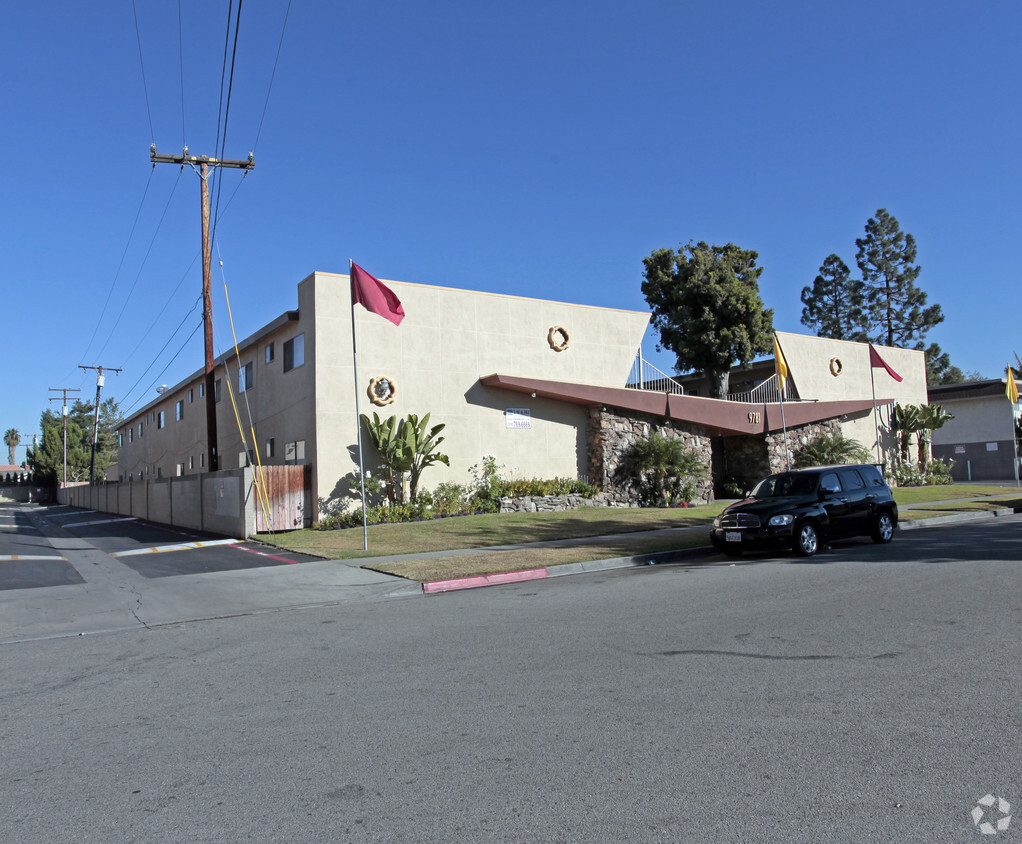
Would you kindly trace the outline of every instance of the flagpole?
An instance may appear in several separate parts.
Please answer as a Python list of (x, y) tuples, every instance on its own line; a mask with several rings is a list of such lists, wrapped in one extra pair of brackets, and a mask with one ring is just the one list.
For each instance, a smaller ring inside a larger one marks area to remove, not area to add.
[(883, 466), (879, 429), (879, 418), (876, 400), (875, 387), (875, 382), (872, 363), (870, 367), (871, 381), (872, 397), (875, 426), (876, 446), (879, 465)]
[(787, 471), (791, 470), (790, 456), (789, 451), (786, 433), (786, 426), (784, 412), (784, 386), (782, 386), (779, 393), (780, 399), (780, 407), (782, 422), (782, 433), (784, 444), (786, 460)]
[(364, 467), (359, 392), (358, 361), (356, 339), (354, 309), (355, 301), (352, 265), (353, 261), (349, 258), (349, 277), (351, 301), (352, 338), (355, 399), (357, 442), (359, 461), (359, 473), (363, 519), (363, 550), (368, 550), (367, 521), (367, 516)]
[(1010, 402), (1011, 428), (1013, 443), (1013, 456), (1014, 472), (1017, 488), (1020, 487), (1019, 462), (1018, 455), (1018, 442), (1016, 434), (1016, 429), (1014, 408), (1014, 404)]

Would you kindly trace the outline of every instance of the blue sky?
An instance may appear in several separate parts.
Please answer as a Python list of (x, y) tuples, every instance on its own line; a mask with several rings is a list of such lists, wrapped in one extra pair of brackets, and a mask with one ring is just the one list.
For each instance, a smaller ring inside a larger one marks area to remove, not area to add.
[[(764, 272), (759, 283), (778, 330), (802, 332), (800, 294), (832, 251), (854, 268), (855, 240), (878, 207), (888, 209), (918, 241), (919, 284), (947, 317), (930, 335), (961, 369), (996, 378), (1018, 350), (1020, 200), (1022, 3), (1010, 2), (638, 2), (330, 2), (293, 0), (270, 90), (288, 0), (248, 0), (242, 11), (224, 157), (241, 159), (254, 149), (257, 168), (243, 180), (238, 170), (222, 173), (217, 241), (239, 334), (244, 336), (296, 304), (296, 283), (314, 270), (346, 272), (349, 256), (379, 277), (646, 311), (641, 289), (642, 258), (655, 249), (700, 240), (755, 249)], [(34, 434), (53, 387), (76, 387), (91, 398), (96, 380), (78, 364), (120, 367), (103, 390), (129, 412), (202, 366), (199, 296), (199, 180), (192, 172), (148, 162), (150, 142), (166, 153), (214, 154), (228, 3), (190, 0), (175, 3), (137, 0), (120, 3), (8, 4), (0, 40), (3, 175), (0, 264), (7, 303), (1, 428)], [(214, 272), (214, 313), (219, 347), (230, 343), (222, 277)], [(666, 370), (673, 364), (648, 332), (644, 352)]]

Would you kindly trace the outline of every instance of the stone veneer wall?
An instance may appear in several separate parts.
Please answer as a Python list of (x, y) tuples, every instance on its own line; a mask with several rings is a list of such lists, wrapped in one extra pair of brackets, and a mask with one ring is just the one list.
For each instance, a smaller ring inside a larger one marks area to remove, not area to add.
[[(726, 479), (735, 479), (746, 489), (765, 476), (787, 469), (783, 434), (779, 431), (763, 436), (729, 436), (724, 438), (727, 468), (724, 473)], [(833, 435), (841, 433), (840, 423), (835, 419), (787, 429), (788, 447), (792, 462), (802, 445), (823, 435)]]
[(695, 501), (713, 502), (713, 486), (709, 471), (712, 452), (711, 439), (706, 429), (700, 426), (672, 422), (657, 416), (638, 413), (626, 416), (615, 410), (595, 407), (590, 409), (588, 434), (589, 480), (602, 491), (600, 498), (612, 506), (632, 506), (639, 502), (638, 488), (621, 471), (622, 463), (634, 443), (655, 431), (667, 438), (681, 440), (688, 449), (697, 452), (707, 469), (707, 477), (694, 482), (696, 487)]
[(566, 495), (528, 496), (515, 498), (507, 497), (499, 499), (500, 512), (541, 512), (579, 509), (588, 506), (606, 506), (605, 502), (600, 499), (590, 499), (578, 494), (570, 494)]

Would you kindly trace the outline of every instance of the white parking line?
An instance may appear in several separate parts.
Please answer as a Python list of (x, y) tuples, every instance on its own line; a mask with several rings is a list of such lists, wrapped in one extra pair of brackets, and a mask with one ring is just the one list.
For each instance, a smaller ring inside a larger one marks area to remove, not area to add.
[(63, 524), (62, 527), (67, 528), (98, 525), (129, 521), (136, 521), (135, 517), (124, 517), (118, 518), (92, 520)]
[(62, 556), (30, 555), (0, 555), (0, 561), (11, 561), (34, 560), (65, 560), (66, 558)]
[(111, 556), (116, 557), (132, 556), (153, 553), (160, 553), (209, 547), (236, 544), (242, 541), (237, 539), (218, 540), (195, 542), (142, 548), (113, 553)]

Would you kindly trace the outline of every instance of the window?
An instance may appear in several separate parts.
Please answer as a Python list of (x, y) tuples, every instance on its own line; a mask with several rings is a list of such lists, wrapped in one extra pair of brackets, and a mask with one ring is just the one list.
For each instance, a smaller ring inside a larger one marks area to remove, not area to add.
[(304, 334), (300, 334), (284, 343), (283, 350), (283, 371), (287, 372), (304, 364)]
[(214, 385), (214, 399), (217, 404), (222, 400), (222, 379), (216, 379)]
[(200, 468), (204, 468), (205, 466), (205, 453), (201, 453), (200, 456)]
[(274, 343), (272, 342), (265, 345), (265, 363), (270, 364), (274, 359)]
[(128, 439), (129, 443), (133, 442), (134, 436), (134, 428), (129, 428), (128, 431)]
[(845, 490), (849, 491), (861, 489), (865, 489), (865, 485), (860, 474), (853, 468), (840, 470), (840, 476)]
[(183, 410), (184, 404), (183, 400), (176, 401), (176, 421), (181, 421), (183, 417)]
[(300, 465), (305, 463), (305, 441), (297, 441), (286, 444), (285, 455), (285, 464)]
[(160, 429), (164, 428), (165, 424), (165, 411), (159, 411), (156, 417), (157, 428)]
[(274, 457), (275, 451), (275, 438), (270, 438), (266, 440), (264, 453), (266, 458), (270, 458)]
[(200, 398), (205, 396), (205, 385), (203, 381), (199, 386), (199, 394)]
[(185, 469), (185, 463), (176, 463), (176, 475), (180, 477), (184, 475)]
[(247, 452), (239, 452), (238, 459), (238, 464), (240, 468), (244, 468), (249, 465), (248, 456)]
[(193, 389), (189, 389), (188, 392), (188, 401), (189, 403), (193, 403), (193, 397), (194, 393)]
[(194, 469), (194, 455), (193, 455), (189, 457), (189, 463), (188, 467), (190, 471)]
[(122, 432), (118, 432), (118, 446), (119, 448), (123, 446), (123, 434)]
[(138, 435), (140, 439), (143, 435), (143, 424), (141, 421), (138, 426)]
[(820, 490), (829, 493), (838, 493), (842, 491), (842, 487), (836, 473), (832, 472), (823, 475), (820, 481)]
[(156, 474), (157, 478), (162, 478), (163, 476), (163, 471), (162, 467), (160, 467), (156, 469)]
[(253, 365), (250, 361), (239, 369), (238, 378), (238, 392), (241, 393), (251, 389), (253, 385)]

